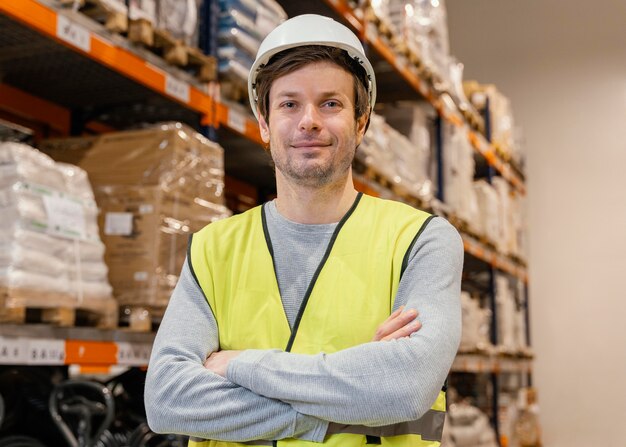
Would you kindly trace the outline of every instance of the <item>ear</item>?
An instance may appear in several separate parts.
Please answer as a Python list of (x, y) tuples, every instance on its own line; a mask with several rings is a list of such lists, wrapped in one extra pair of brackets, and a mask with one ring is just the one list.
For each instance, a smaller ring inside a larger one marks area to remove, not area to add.
[(267, 122), (261, 113), (259, 109), (257, 109), (257, 113), (258, 117), (260, 133), (262, 139), (264, 143), (269, 144), (270, 140), (270, 137), (269, 126)]
[(361, 142), (365, 133), (366, 132), (369, 125), (370, 112), (369, 114), (369, 112), (358, 118), (356, 123), (357, 139), (357, 144), (358, 146)]

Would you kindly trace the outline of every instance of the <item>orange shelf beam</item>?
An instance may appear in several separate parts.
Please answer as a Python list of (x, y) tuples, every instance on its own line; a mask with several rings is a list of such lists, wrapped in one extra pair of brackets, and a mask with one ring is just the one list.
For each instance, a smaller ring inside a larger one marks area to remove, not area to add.
[(19, 89), (10, 86), (6, 84), (0, 83), (0, 109), (11, 113), (17, 116), (34, 121), (48, 124), (53, 129), (64, 135), (68, 135), (70, 131), (71, 121), (71, 115), (69, 110), (55, 104), (29, 94)]
[(216, 127), (224, 126), (232, 130), (245, 137), (251, 141), (262, 146), (264, 143), (260, 134), (257, 122), (252, 119), (247, 115), (232, 109), (228, 107), (228, 105), (221, 103), (217, 103), (215, 110), (215, 120), (218, 126)]
[(81, 54), (86, 56), (140, 84), (145, 86), (200, 113), (204, 124), (213, 124), (206, 118), (212, 116), (211, 111), (213, 104), (212, 98), (197, 88), (148, 63), (144, 59), (125, 49), (115, 46), (109, 41), (87, 30), (79, 24), (73, 21), (70, 14), (63, 16), (63, 20), (80, 28), (88, 34), (88, 39), (85, 43), (85, 48), (81, 48), (59, 37), (59, 18), (62, 14), (34, 0), (0, 2), (0, 12), (14, 19)]

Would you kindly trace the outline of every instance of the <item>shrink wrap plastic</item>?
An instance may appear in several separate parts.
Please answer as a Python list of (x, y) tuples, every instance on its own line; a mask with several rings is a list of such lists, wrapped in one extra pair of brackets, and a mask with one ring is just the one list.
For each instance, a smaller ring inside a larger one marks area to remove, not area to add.
[(478, 300), (472, 298), (469, 293), (463, 291), (461, 294), (462, 316), (462, 336), (459, 351), (462, 352), (491, 351), (492, 347), (490, 339), (491, 318), (492, 314), (490, 310), (481, 308)]
[(473, 188), (473, 181), (475, 169), (474, 151), (463, 129), (445, 123), (445, 129), (443, 155), (444, 202), (453, 209), (456, 215), (474, 228), (478, 213), (477, 198)]
[(76, 163), (87, 171), (93, 183), (100, 214), (100, 231), (106, 247), (106, 260), (115, 297), (121, 305), (164, 306), (168, 302), (186, 255), (189, 235), (216, 220), (227, 217), (232, 213), (224, 206), (223, 149), (181, 123), (167, 123), (144, 129), (113, 133), (95, 137), (50, 140), (42, 145), (53, 158)]
[(506, 353), (519, 353), (527, 351), (527, 347), (525, 333), (526, 333), (524, 311), (522, 307), (518, 302), (515, 291), (511, 286), (508, 279), (504, 276), (496, 275), (496, 300), (498, 323), (498, 344), (500, 349)]
[(219, 0), (220, 12), (218, 38), (219, 46), (218, 50), (219, 68), (220, 75), (225, 79), (245, 87), (247, 83), (248, 74), (254, 61), (259, 47), (262, 41), (274, 28), (287, 19), (287, 15), (280, 5), (274, 0), (263, 0), (259, 1), (245, 0)]
[(55, 162), (48, 156), (31, 147), (17, 143), (0, 143), (0, 241), (0, 286), (11, 291), (17, 289), (28, 292), (43, 291), (74, 297), (79, 301), (86, 299), (105, 299), (111, 297), (112, 290), (107, 278), (107, 268), (103, 261), (104, 247), (99, 238), (97, 223), (97, 210), (93, 193), (85, 172), (77, 167)]
[(149, 22), (154, 28), (166, 31), (174, 38), (192, 47), (198, 47), (198, 28), (199, 24), (198, 15), (202, 0), (106, 0), (107, 6), (112, 9), (128, 14), (129, 19), (134, 20), (143, 20)]
[(500, 237), (501, 231), (500, 210), (499, 197), (494, 187), (484, 180), (477, 180), (473, 185), (479, 211), (474, 225), (476, 232), (495, 242)]
[(477, 217), (474, 223), (474, 230), (492, 241), (499, 252), (508, 255), (513, 255), (519, 257), (525, 257), (524, 251), (525, 245), (525, 227), (522, 197), (516, 193), (507, 181), (499, 177), (494, 177), (491, 185), (482, 179), (473, 183), (473, 188), (476, 196), (478, 207)]
[(402, 37), (402, 43), (421, 59), (422, 63), (436, 73), (444, 80), (449, 82), (450, 57), (446, 7), (444, 0), (433, 1), (429, 0), (379, 0), (371, 3), (374, 13), (390, 27), (394, 35)]
[(490, 84), (486, 85), (479, 84), (475, 81), (466, 81), (463, 85), (466, 96), (474, 107), (480, 111), (484, 111), (487, 106), (487, 100), (489, 100), (489, 111), (491, 119), (491, 141), (501, 152), (505, 158), (510, 158), (516, 162), (520, 167), (523, 163), (523, 153), (519, 138), (515, 131), (515, 122), (511, 105), (510, 100), (493, 85)]
[(450, 405), (445, 424), (449, 424), (449, 439), (445, 447), (498, 447), (495, 433), (489, 422), (487, 415), (478, 408), (463, 402)]
[[(157, 28), (168, 31), (175, 39), (179, 39), (189, 46), (194, 47), (198, 47), (198, 12), (200, 5), (200, 0), (158, 0), (156, 3)], [(145, 13), (150, 11), (151, 5), (146, 4), (140, 9)]]
[(416, 118), (406, 129), (411, 139), (396, 130), (388, 124), (383, 116), (373, 113), (371, 117), (369, 128), (357, 152), (357, 157), (367, 166), (372, 168), (395, 184), (400, 186), (415, 196), (427, 201), (431, 199), (433, 194), (432, 182), (429, 177), (428, 172), (430, 161), (430, 138), (426, 125)]

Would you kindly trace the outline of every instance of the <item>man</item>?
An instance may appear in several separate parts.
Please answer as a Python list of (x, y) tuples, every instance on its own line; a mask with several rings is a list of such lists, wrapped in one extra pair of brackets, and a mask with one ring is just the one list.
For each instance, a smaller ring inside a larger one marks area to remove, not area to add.
[(305, 15), (292, 18), (274, 30), (263, 42), (250, 75), (249, 88), (252, 107), (276, 168), (277, 199), (242, 214), (210, 225), (192, 237), (187, 260), (156, 338), (146, 381), (146, 405), (149, 425), (156, 431), (191, 435), (190, 445), (214, 446), (249, 445), (306, 445), (314, 443), (346, 447), (375, 443), (396, 446), (439, 446), (446, 399), (441, 390), (460, 341), (460, 277), (464, 252), (457, 231), (444, 220), (399, 203), (358, 194), (352, 183), (351, 162), (366, 129), (376, 92), (374, 73), (356, 36), (342, 25), (322, 16)]

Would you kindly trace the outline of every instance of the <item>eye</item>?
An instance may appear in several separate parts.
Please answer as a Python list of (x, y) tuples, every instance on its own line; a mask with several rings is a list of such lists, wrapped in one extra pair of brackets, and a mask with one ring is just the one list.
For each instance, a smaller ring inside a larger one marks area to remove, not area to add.
[(337, 108), (341, 105), (340, 104), (338, 101), (334, 100), (329, 100), (324, 103), (324, 106), (328, 108)]
[(296, 105), (296, 103), (292, 101), (286, 101), (282, 103), (281, 102), (281, 107), (290, 109), (295, 107)]

